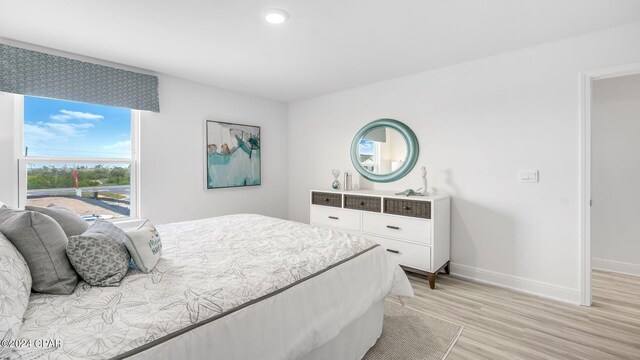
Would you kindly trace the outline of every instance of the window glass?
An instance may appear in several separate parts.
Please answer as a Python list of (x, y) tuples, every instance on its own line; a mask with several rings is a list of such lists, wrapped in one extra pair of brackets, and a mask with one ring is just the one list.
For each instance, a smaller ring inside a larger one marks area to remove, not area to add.
[(376, 150), (375, 152), (376, 145), (374, 141), (370, 140), (366, 140), (362, 139), (359, 143), (359, 160), (362, 166), (367, 170), (371, 172), (375, 172), (376, 168), (377, 161), (376, 156)]
[(24, 96), (24, 157), (69, 158), (131, 158), (131, 110), (122, 108), (34, 97)]
[(24, 152), (20, 160), (25, 172), (21, 177), (26, 178), (26, 184), (21, 183), (21, 187), (26, 186), (21, 203), (26, 200), (26, 205), (45, 206), (51, 204), (62, 205), (89, 219), (99, 217), (106, 219), (128, 217), (132, 215), (132, 177), (131, 171), (134, 164), (131, 140), (132, 128), (132, 110), (128, 109), (36, 97), (24, 96), (24, 121), (23, 126)]
[(93, 219), (97, 216), (106, 219), (125, 217), (131, 216), (131, 171), (129, 165), (113, 164), (81, 164), (63, 164), (59, 165), (27, 163), (27, 205), (46, 207), (50, 204), (62, 205), (87, 218)]

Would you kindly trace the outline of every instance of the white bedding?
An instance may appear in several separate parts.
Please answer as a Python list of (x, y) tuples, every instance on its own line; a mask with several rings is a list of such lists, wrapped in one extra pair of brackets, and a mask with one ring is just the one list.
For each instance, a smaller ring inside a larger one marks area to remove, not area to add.
[(71, 296), (32, 294), (20, 335), (22, 339), (61, 339), (62, 347), (24, 348), (12, 352), (11, 358), (46, 359), (106, 359), (127, 356), (137, 359), (213, 358), (222, 359), (297, 359), (330, 340), (352, 321), (362, 315), (390, 292), (406, 296), (413, 295), (405, 274), (397, 265), (390, 263), (382, 248), (360, 237), (313, 227), (303, 224), (255, 215), (233, 215), (224, 217), (158, 226), (163, 242), (163, 258), (149, 275), (132, 269), (119, 287), (107, 288), (92, 287), (82, 283)]

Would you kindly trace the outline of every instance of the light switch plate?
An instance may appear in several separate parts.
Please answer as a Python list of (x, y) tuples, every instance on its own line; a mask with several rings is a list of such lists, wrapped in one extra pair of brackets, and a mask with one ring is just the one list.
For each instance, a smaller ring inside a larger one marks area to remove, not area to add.
[(539, 171), (537, 170), (520, 170), (518, 174), (518, 178), (519, 182), (524, 183), (538, 183), (539, 181)]

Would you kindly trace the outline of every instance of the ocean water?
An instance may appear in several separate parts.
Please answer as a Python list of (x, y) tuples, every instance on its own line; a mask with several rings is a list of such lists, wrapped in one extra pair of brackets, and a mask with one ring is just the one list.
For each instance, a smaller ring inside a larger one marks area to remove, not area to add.
[(213, 188), (230, 187), (252, 185), (261, 185), (260, 160), (260, 149), (252, 150), (251, 158), (247, 152), (237, 148), (231, 155), (208, 154), (208, 188)]

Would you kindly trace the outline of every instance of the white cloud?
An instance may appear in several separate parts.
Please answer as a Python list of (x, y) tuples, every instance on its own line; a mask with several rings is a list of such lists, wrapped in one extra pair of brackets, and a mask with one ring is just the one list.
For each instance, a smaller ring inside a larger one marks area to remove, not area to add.
[(73, 117), (69, 115), (59, 114), (55, 114), (57, 115), (52, 115), (51, 114), (50, 119), (63, 122), (69, 120), (73, 118)]
[(93, 120), (97, 120), (105, 118), (103, 117), (105, 116), (90, 113), (64, 110), (59, 111), (64, 114), (73, 117), (74, 119)]
[(82, 136), (86, 134), (87, 130), (94, 127), (94, 124), (90, 123), (80, 123), (76, 124), (64, 123), (51, 123), (39, 122), (35, 124), (24, 123), (24, 129), (25, 135), (37, 142), (56, 141), (60, 142), (69, 140), (69, 138)]
[(63, 136), (70, 137), (74, 137), (85, 134), (86, 130), (94, 127), (94, 125), (90, 123), (71, 124), (51, 123), (46, 123), (43, 125), (50, 129)]
[(30, 124), (24, 124), (24, 132), (26, 136), (31, 137), (40, 141), (45, 141), (55, 139), (57, 136), (50, 129), (36, 125)]
[(109, 150), (129, 150), (131, 147), (131, 141), (129, 140), (125, 140), (127, 141), (123, 141), (117, 142), (113, 144), (105, 146), (102, 148)]
[(102, 115), (95, 114), (84, 112), (65, 110), (60, 110), (59, 114), (50, 115), (50, 119), (63, 122), (73, 119), (82, 120), (97, 120), (104, 119), (104, 116)]

